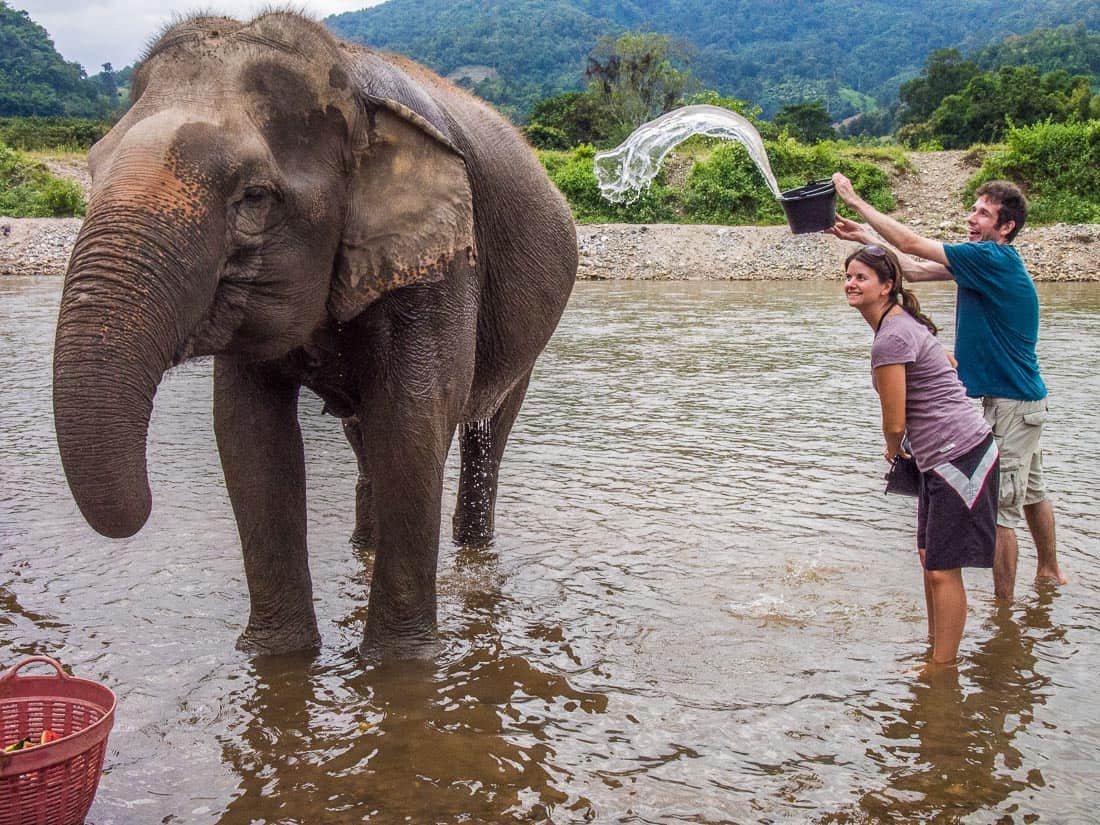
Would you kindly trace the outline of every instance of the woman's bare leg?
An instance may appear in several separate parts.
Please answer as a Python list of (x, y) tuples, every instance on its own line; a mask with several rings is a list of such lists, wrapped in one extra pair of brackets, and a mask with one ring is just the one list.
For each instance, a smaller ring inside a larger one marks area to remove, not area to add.
[(922, 571), (922, 577), (926, 602), (926, 611), (928, 627), (928, 636), (930, 643), (934, 641), (935, 630), (932, 587), (928, 572), (924, 567), (926, 556), (926, 551), (923, 547), (918, 550)]
[(933, 651), (932, 660), (934, 664), (952, 664), (956, 661), (966, 618), (967, 602), (961, 569), (925, 571), (930, 586), (932, 598), (931, 623), (933, 631)]

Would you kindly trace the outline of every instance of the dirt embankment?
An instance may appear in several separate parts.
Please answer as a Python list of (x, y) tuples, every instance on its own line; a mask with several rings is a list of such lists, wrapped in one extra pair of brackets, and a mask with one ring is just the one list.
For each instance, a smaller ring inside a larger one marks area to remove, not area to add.
[[(642, 225), (610, 224), (577, 226), (580, 257), (579, 279), (706, 280), (822, 279), (837, 277), (851, 245), (824, 234), (792, 235), (786, 227), (732, 227), (705, 225)], [(899, 176), (894, 186), (899, 206), (893, 215), (924, 235), (954, 242), (965, 238), (965, 211), (959, 204), (959, 194), (973, 169), (966, 165), (964, 152), (912, 153), (913, 172)], [(1025, 227), (1015, 242), (1036, 281), (1100, 281), (1100, 224)], [(62, 275), (80, 224), (80, 219), (0, 219), (0, 275), (23, 274)], [(68, 160), (50, 164), (56, 173), (76, 180), (88, 191), (87, 170), (79, 163)]]

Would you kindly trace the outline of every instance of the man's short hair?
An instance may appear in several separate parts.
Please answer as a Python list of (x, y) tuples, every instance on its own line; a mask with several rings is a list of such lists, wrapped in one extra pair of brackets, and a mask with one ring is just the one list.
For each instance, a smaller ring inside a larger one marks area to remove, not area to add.
[(976, 192), (976, 197), (986, 196), (990, 200), (999, 205), (998, 212), (997, 227), (1001, 226), (1010, 221), (1015, 221), (1014, 229), (1005, 238), (1010, 244), (1023, 226), (1028, 212), (1028, 201), (1018, 186), (1010, 182), (1001, 180), (994, 180), (983, 183)]

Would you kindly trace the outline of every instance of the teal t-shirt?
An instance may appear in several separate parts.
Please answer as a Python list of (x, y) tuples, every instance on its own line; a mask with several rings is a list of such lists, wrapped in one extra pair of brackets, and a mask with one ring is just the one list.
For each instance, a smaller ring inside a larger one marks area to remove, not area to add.
[(959, 364), (958, 374), (971, 397), (991, 396), (1019, 400), (1035, 401), (1046, 397), (1047, 391), (1040, 374), (1036, 350), (1039, 320), (1038, 296), (1031, 278), (1017, 250), (1010, 245), (984, 241), (944, 246), (948, 264), (958, 287), (955, 354)]

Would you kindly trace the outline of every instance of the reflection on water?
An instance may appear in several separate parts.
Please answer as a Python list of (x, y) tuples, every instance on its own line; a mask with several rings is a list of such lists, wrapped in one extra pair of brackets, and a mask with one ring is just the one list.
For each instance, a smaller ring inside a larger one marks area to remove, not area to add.
[(1033, 650), (1038, 641), (1052, 642), (1061, 634), (1051, 633), (1050, 610), (1054, 596), (1050, 588), (1018, 607), (1018, 616), (1009, 606), (997, 606), (979, 632), (987, 635), (977, 643), (962, 674), (955, 670), (942, 670), (913, 679), (910, 697), (898, 704), (873, 703), (867, 710), (882, 721), (881, 738), (866, 750), (867, 759), (881, 767), (885, 777), (881, 788), (866, 793), (858, 801), (859, 814), (842, 811), (821, 819), (827, 823), (874, 822), (931, 822), (938, 817), (960, 822), (973, 813), (996, 811), (1015, 793), (1039, 794), (1046, 785), (1041, 763), (1027, 764), (1027, 756), (1014, 744), (1015, 737), (1034, 723), (1036, 705), (1043, 705), (1053, 683), (1036, 670), (1038, 662)]
[[(83, 523), (64, 486), (50, 422), (50, 350), (60, 282), (9, 278), (0, 288), (0, 665), (37, 651), (56, 655), (81, 675), (104, 680), (120, 694), (120, 709), (91, 823), (578, 822), (1081, 822), (1092, 818), (1100, 743), (1093, 688), (1100, 637), (1100, 548), (1093, 465), (1100, 438), (1092, 406), (1100, 381), (1092, 355), (1100, 342), (1100, 290), (1094, 285), (1043, 286), (1042, 362), (1055, 410), (1047, 447), (1063, 565), (1073, 581), (1060, 591), (1029, 589), (1035, 549), (1021, 537), (1021, 599), (1010, 609), (994, 605), (988, 573), (969, 571), (970, 614), (958, 673), (932, 682), (916, 678), (927, 649), (911, 502), (883, 498), (876, 402), (868, 375), (869, 332), (832, 284), (579, 284), (558, 334), (540, 363), (502, 468), (497, 542), (482, 554), (442, 547), (439, 580), (442, 653), (433, 661), (366, 667), (353, 654), (362, 632), (371, 559), (348, 546), (354, 513), (354, 459), (335, 421), (307, 393), (301, 405), (309, 474), (311, 568), (325, 647), (314, 656), (248, 660), (232, 647), (248, 613), (236, 533), (210, 428), (210, 363), (190, 364), (171, 373), (158, 395), (148, 443), (154, 514), (139, 536), (117, 542), (98, 537)], [(921, 290), (922, 302), (951, 335), (952, 290), (936, 285)], [(454, 504), (457, 463), (451, 455), (444, 512)]]

